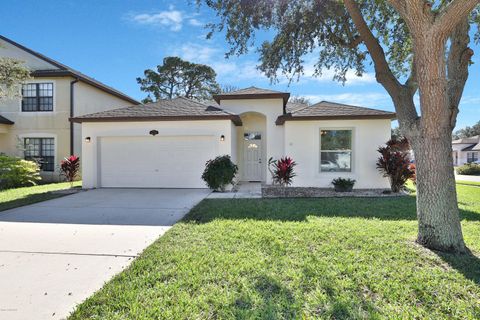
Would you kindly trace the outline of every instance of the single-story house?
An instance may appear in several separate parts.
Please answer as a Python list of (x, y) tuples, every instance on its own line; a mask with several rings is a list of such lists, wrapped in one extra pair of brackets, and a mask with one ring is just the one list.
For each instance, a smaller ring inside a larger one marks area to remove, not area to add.
[(480, 134), (475, 136), (466, 138), (459, 139), (452, 141), (452, 154), (454, 166), (460, 166), (464, 164), (469, 163), (475, 162), (479, 160), (480, 148)]
[(356, 188), (388, 188), (389, 182), (376, 170), (377, 148), (390, 139), (391, 121), (396, 116), (392, 112), (322, 101), (311, 106), (289, 103), (289, 93), (251, 87), (233, 92), (215, 95), (214, 101), (203, 103), (183, 98), (164, 100), (148, 104), (121, 108), (75, 117), (70, 120), (82, 124), (83, 186), (87, 188), (110, 187), (181, 188), (206, 188), (201, 178), (206, 161), (220, 155), (229, 155), (239, 167), (238, 180), (270, 182), (271, 178), (267, 166), (269, 158), (291, 157), (298, 163), (293, 186), (331, 187), (331, 180), (338, 177), (357, 179)]

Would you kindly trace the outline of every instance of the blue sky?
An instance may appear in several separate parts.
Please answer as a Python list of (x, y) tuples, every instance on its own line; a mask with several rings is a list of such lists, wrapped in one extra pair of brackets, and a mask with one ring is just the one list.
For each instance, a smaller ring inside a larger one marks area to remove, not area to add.
[[(240, 87), (255, 86), (287, 91), (295, 95), (307, 96), (312, 102), (327, 100), (389, 110), (393, 110), (392, 103), (384, 89), (376, 83), (371, 68), (360, 78), (351, 73), (346, 84), (342, 85), (332, 80), (332, 72), (326, 70), (321, 78), (312, 77), (312, 61), (307, 61), (306, 75), (289, 86), (286, 80), (274, 85), (255, 68), (258, 58), (255, 52), (239, 57), (223, 58), (228, 48), (223, 35), (217, 34), (210, 40), (206, 40), (203, 25), (216, 19), (215, 15), (206, 7), (198, 9), (186, 1), (139, 0), (94, 1), (90, 0), (77, 1), (71, 0), (51, 1), (24, 0), (20, 1), (6, 1), (2, 3), (2, 12), (9, 12), (0, 18), (0, 34), (59, 61), (122, 91), (135, 98), (142, 99), (146, 95), (140, 91), (135, 79), (147, 68), (154, 68), (165, 56), (176, 55), (193, 62), (208, 64), (216, 70), (218, 83)], [(474, 64), (470, 69), (470, 75), (461, 104), (457, 128), (472, 125), (480, 120), (480, 46), (471, 46), (477, 54), (473, 58)]]

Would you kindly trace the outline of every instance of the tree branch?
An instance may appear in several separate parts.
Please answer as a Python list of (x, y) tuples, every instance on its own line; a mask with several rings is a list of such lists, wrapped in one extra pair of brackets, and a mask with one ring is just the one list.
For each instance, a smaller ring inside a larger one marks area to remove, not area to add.
[(476, 6), (480, 4), (480, 0), (453, 0), (447, 5), (438, 13), (433, 26), (433, 30), (439, 33), (445, 37), (448, 37), (454, 30), (457, 25), (458, 24), (469, 15)]

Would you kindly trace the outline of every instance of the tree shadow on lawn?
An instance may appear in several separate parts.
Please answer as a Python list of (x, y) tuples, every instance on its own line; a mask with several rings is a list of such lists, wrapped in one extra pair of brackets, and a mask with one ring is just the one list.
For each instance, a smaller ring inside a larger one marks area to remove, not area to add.
[(462, 255), (457, 255), (440, 252), (435, 252), (435, 254), (448, 264), (454, 269), (464, 275), (464, 277), (474, 282), (478, 285), (480, 285), (480, 259), (474, 254), (470, 252), (466, 254)]
[(59, 198), (64, 196), (68, 194), (57, 193), (48, 191), (42, 193), (30, 194), (23, 197), (8, 201), (0, 202), (0, 212), (3, 211), (15, 208), (32, 204), (48, 200)]
[[(302, 317), (305, 304), (305, 297), (303, 296), (296, 298), (291, 290), (273, 277), (266, 275), (261, 275), (252, 278), (254, 293), (251, 292), (240, 295), (230, 307), (237, 319), (251, 318), (262, 319), (294, 319)], [(322, 282), (321, 290), (323, 298), (318, 301), (318, 305), (312, 305), (309, 311), (316, 316), (337, 319), (351, 319), (360, 318), (359, 311), (363, 313), (371, 313), (374, 309), (373, 305), (367, 299), (360, 297), (360, 293), (358, 299), (341, 299), (338, 290), (334, 286), (336, 279), (331, 279), (325, 278)], [(305, 286), (309, 286), (310, 278), (306, 275), (304, 275)]]
[[(393, 198), (316, 198), (274, 199), (208, 199), (203, 201), (191, 210), (184, 220), (200, 223), (207, 223), (217, 219), (236, 220), (243, 220), (248, 219), (266, 221), (306, 221), (308, 216), (327, 217), (361, 218), (385, 220), (417, 220), (416, 213), (416, 200), (414, 196)], [(480, 213), (472, 211), (460, 209), (461, 219), (471, 221), (480, 221)]]

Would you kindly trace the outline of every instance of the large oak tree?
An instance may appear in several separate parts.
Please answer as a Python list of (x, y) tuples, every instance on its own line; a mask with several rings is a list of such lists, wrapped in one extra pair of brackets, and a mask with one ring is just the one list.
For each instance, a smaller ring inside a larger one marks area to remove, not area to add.
[[(426, 247), (443, 251), (462, 253), (467, 251), (463, 239), (457, 202), (451, 150), (452, 131), (455, 126), (460, 99), (468, 76), (468, 70), (473, 52), (469, 47), (470, 40), (469, 35), (470, 26), (479, 22), (479, 0), (283, 0), (197, 0), (213, 9), (219, 18), (218, 22), (210, 24), (212, 32), (224, 31), (231, 49), (227, 54), (245, 54), (254, 42), (256, 31), (266, 29), (275, 34), (270, 41), (266, 41), (258, 48), (260, 53), (260, 68), (270, 79), (275, 79), (279, 71), (291, 77), (303, 74), (305, 54), (316, 54), (316, 74), (321, 74), (322, 69), (335, 69), (335, 79), (345, 81), (347, 71), (354, 69), (359, 75), (363, 73), (367, 64), (373, 63), (376, 79), (389, 94), (395, 107), (402, 134), (409, 139), (415, 153), (417, 173), (417, 190), (418, 242)], [(418, 91), (420, 99), (419, 109), (415, 107), (414, 96)]]

